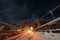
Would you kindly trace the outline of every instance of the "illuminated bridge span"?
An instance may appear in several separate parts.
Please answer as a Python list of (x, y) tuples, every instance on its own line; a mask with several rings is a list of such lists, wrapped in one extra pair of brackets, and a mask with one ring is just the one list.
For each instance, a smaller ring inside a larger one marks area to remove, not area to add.
[(43, 25), (38, 27), (35, 29), (33, 29), (37, 31), (28, 32), (22, 33), (10, 38), (6, 39), (6, 40), (10, 39), (8, 40), (60, 40), (60, 17), (58, 18), (57, 18)]
[(23, 32), (11, 37), (6, 38), (5, 40), (60, 40), (60, 17), (57, 18), (45, 24), (34, 29), (35, 30), (37, 31), (27, 32)]

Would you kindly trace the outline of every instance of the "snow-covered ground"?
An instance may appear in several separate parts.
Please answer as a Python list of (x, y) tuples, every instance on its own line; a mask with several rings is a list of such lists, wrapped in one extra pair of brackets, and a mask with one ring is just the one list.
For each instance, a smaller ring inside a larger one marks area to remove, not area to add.
[(49, 33), (45, 32), (45, 33), (36, 32), (38, 35), (43, 36), (43, 37), (48, 39), (49, 40), (60, 40), (60, 33)]
[(36, 32), (35, 32), (34, 36), (30, 39), (33, 40), (46, 40), (48, 39), (42, 36), (41, 35), (40, 33)]
[[(58, 18), (57, 18), (49, 22), (44, 24), (44, 25), (39, 26), (33, 30), (41, 31), (40, 32), (36, 32), (38, 35), (43, 36), (43, 37), (48, 39), (49, 40), (60, 40), (60, 17)], [(43, 29), (41, 30), (37, 30), (38, 29)], [(45, 29), (42, 28), (45, 27)], [(52, 32), (57, 32), (55, 33)], [(49, 30), (49, 34), (48, 32)], [(47, 29), (46, 30), (46, 28), (47, 28)], [(44, 32), (43, 33), (43, 31), (44, 31)]]

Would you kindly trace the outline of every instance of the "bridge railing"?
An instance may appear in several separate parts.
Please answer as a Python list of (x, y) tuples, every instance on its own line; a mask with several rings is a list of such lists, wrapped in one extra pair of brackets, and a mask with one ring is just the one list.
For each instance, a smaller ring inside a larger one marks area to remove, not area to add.
[(48, 30), (52, 29), (51, 30), (55, 29), (53, 30), (60, 28), (60, 17), (58, 18), (57, 18), (47, 23), (36, 28), (33, 30), (39, 30), (37, 29), (43, 30), (45, 28), (46, 30), (46, 26)]

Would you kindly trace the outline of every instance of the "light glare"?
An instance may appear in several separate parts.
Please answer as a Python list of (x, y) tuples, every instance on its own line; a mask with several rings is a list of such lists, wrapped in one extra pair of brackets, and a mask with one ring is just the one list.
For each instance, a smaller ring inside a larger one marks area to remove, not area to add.
[(27, 31), (30, 33), (33, 31), (29, 30)]

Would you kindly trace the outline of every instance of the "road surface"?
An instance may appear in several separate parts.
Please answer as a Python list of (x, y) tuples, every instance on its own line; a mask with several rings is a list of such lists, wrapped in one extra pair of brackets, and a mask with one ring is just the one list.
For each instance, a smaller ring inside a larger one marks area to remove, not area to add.
[(12, 38), (8, 40), (47, 40), (47, 38), (46, 38), (40, 35), (42, 34), (36, 32), (32, 32), (30, 33), (24, 33), (17, 36), (19, 37)]

